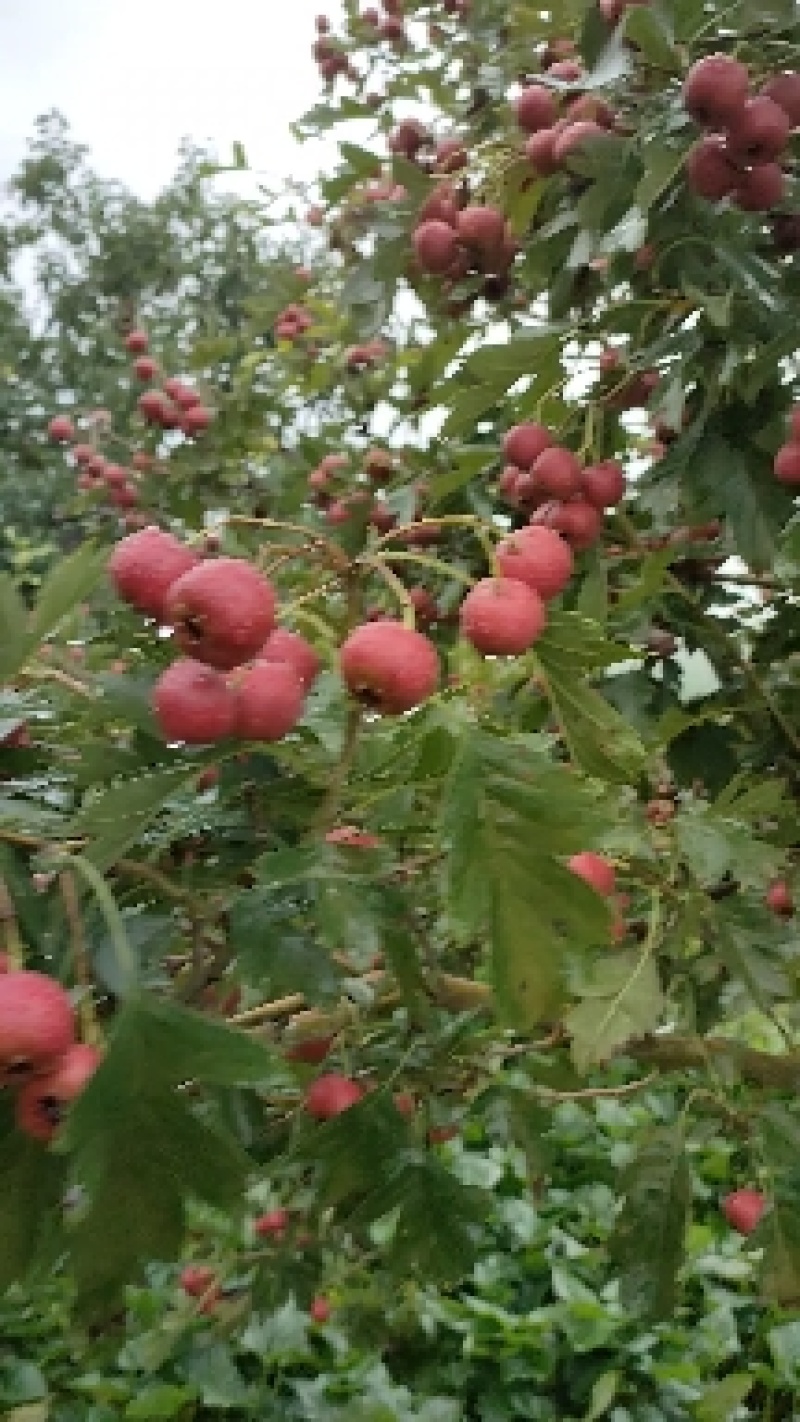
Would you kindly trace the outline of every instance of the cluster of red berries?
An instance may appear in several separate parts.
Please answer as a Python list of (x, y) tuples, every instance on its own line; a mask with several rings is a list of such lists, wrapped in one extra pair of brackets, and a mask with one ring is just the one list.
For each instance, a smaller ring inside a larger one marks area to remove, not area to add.
[(360, 77), (343, 48), (330, 36), (330, 21), (326, 15), (320, 13), (315, 20), (317, 36), (312, 48), (312, 55), (317, 65), (321, 79), (327, 83), (333, 83), (338, 75), (356, 82)]
[(773, 465), (775, 476), (780, 482), (789, 486), (800, 486), (800, 406), (796, 406), (789, 414), (789, 438), (777, 451)]
[(47, 975), (27, 970), (4, 970), (0, 979), (0, 1086), (16, 1087), (15, 1119), (18, 1130), (35, 1139), (47, 1143), (55, 1135), (68, 1107), (80, 1094), (100, 1063), (102, 1054), (94, 1047), (76, 1042), (74, 1014), (69, 997), (62, 987)]
[(421, 122), (413, 118), (405, 118), (390, 135), (388, 145), (391, 152), (401, 156), (429, 173), (444, 174), (458, 171), (467, 167), (468, 157), (466, 148), (460, 139), (453, 137), (436, 140), (430, 130)]
[[(565, 167), (570, 156), (589, 141), (605, 138), (615, 125), (616, 119), (614, 112), (603, 98), (586, 94), (569, 99), (562, 114), (558, 93), (542, 84), (530, 84), (524, 88), (513, 104), (517, 124), (526, 135), (525, 154), (540, 175), (549, 176)], [(557, 66), (569, 66), (571, 74), (576, 67), (575, 79), (581, 74), (576, 61), (565, 60), (550, 66), (549, 73), (553, 74)]]
[(391, 481), (396, 471), (394, 458), (388, 450), (376, 448), (366, 451), (361, 460), (361, 470), (366, 482), (354, 485), (348, 471), (350, 463), (347, 455), (336, 453), (325, 455), (309, 475), (307, 481), (312, 501), (323, 511), (326, 521), (335, 525), (348, 522), (358, 506), (370, 502), (369, 523), (381, 533), (386, 533), (396, 525), (396, 518), (381, 499), (373, 499), (369, 486), (380, 488)]
[(505, 278), (518, 253), (518, 245), (504, 216), (495, 206), (472, 204), (460, 208), (458, 197), (451, 184), (442, 184), (426, 201), (420, 211), (412, 239), (416, 262), (423, 273), (442, 277), (452, 282), (473, 274)]
[(500, 477), (499, 491), (511, 505), (529, 514), (531, 526), (543, 525), (560, 533), (573, 550), (582, 551), (593, 545), (600, 538), (603, 522), (603, 511), (618, 504), (625, 494), (625, 479), (621, 466), (611, 459), (583, 467), (576, 455), (556, 442), (550, 430), (538, 423), (523, 423), (508, 431), (502, 444), (507, 463)]
[(403, 19), (404, 9), (403, 0), (383, 0), (382, 12), (376, 7), (367, 7), (359, 17), (362, 24), (374, 32), (375, 38), (388, 41), (398, 46), (404, 45), (407, 38)]
[[(160, 387), (147, 390), (139, 397), (138, 408), (147, 423), (166, 429), (180, 429), (187, 437), (195, 438), (203, 434), (213, 420), (213, 411), (204, 404), (199, 392), (178, 378), (169, 376)], [(143, 382), (151, 382), (161, 374), (157, 362), (148, 353), (149, 339), (145, 331), (137, 329), (130, 332), (125, 341), (126, 348), (137, 357), (133, 364), (134, 375)]]
[(305, 697), (321, 667), (315, 649), (298, 634), (275, 627), (276, 598), (271, 584), (250, 562), (234, 558), (201, 559), (174, 536), (156, 527), (148, 527), (122, 540), (112, 554), (107, 571), (119, 594), (136, 609), (172, 628), (179, 647), (185, 653), (160, 676), (153, 690), (153, 710), (165, 739), (192, 744), (208, 744), (232, 738), (254, 741), (276, 741), (292, 731), (303, 713)]
[(710, 132), (691, 147), (686, 166), (687, 180), (693, 191), (712, 202), (728, 199), (745, 211), (767, 211), (780, 203), (787, 185), (780, 161), (793, 130), (800, 124), (800, 73), (786, 71), (772, 76), (754, 97), (750, 92), (750, 78), (746, 65), (726, 54), (712, 54), (696, 62), (689, 70), (683, 88), (684, 105), (693, 118)]
[(314, 325), (314, 319), (311, 313), (302, 305), (293, 303), (283, 309), (278, 315), (274, 324), (274, 333), (277, 338), (291, 341), (295, 341)]
[(347, 348), (344, 354), (344, 364), (349, 373), (360, 373), (375, 368), (385, 359), (389, 348), (384, 340), (376, 338), (371, 341)]

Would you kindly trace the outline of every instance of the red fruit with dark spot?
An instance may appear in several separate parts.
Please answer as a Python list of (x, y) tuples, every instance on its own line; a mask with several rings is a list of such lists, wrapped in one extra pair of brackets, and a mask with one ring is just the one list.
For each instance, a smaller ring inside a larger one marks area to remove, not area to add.
[(310, 1038), (287, 1047), (284, 1051), (285, 1058), (291, 1061), (314, 1065), (321, 1063), (329, 1054), (334, 1040), (332, 1036), (317, 1038)]
[(777, 879), (769, 886), (766, 893), (765, 900), (767, 906), (775, 915), (783, 917), (791, 917), (794, 912), (794, 903), (790, 888), (784, 879)]
[(243, 667), (232, 673), (227, 680), (236, 697), (236, 733), (241, 739), (270, 742), (280, 740), (291, 731), (303, 714), (304, 689), (293, 666), (283, 661), (256, 660), (249, 667)]
[(686, 162), (686, 177), (690, 189), (698, 195), (710, 201), (719, 201), (733, 194), (741, 177), (741, 170), (734, 161), (724, 139), (716, 136), (709, 136), (697, 141), (690, 150)]
[(761, 94), (769, 98), (781, 107), (787, 115), (793, 127), (800, 127), (800, 73), (792, 71), (784, 71), (771, 77), (761, 90)]
[(418, 216), (418, 224), (421, 225), (430, 220), (440, 221), (454, 227), (457, 219), (458, 209), (457, 195), (451, 183), (441, 183), (427, 198), (420, 208)]
[(367, 706), (384, 714), (401, 714), (421, 704), (437, 690), (439, 676), (439, 659), (435, 648), (427, 637), (395, 620), (382, 620), (361, 625), (352, 632), (341, 647), (339, 656), (342, 675), (349, 691)]
[(727, 142), (729, 150), (735, 160), (749, 164), (769, 163), (781, 155), (788, 141), (792, 125), (785, 111), (769, 97), (761, 95), (748, 101), (727, 128)]
[(546, 600), (559, 595), (568, 583), (573, 570), (573, 556), (569, 545), (556, 531), (543, 526), (529, 526), (516, 532), (499, 544), (496, 551), (497, 565), (502, 576), (525, 583)]
[(315, 1324), (321, 1325), (325, 1323), (329, 1320), (331, 1312), (331, 1307), (330, 1303), (326, 1297), (319, 1295), (313, 1299), (309, 1308), (309, 1313), (310, 1317)]
[(727, 1195), (721, 1202), (721, 1209), (726, 1219), (733, 1229), (745, 1236), (754, 1232), (766, 1209), (767, 1203), (765, 1196), (759, 1191), (751, 1189), (740, 1189)]
[(237, 728), (237, 699), (223, 676), (205, 664), (191, 659), (180, 659), (171, 665), (158, 679), (153, 690), (153, 710), (165, 741), (192, 744), (212, 744), (232, 736)]
[(459, 612), (459, 621), (463, 635), (477, 650), (486, 655), (520, 655), (529, 649), (545, 629), (547, 618), (545, 604), (540, 596), (528, 584), (509, 578), (484, 578), (473, 587), (462, 602)]
[(505, 238), (505, 220), (501, 212), (493, 206), (470, 205), (462, 209), (457, 216), (457, 231), (463, 242), (471, 249), (479, 253), (484, 260), (490, 261), (502, 251)]
[(18, 1093), (15, 1105), (15, 1120), (18, 1129), (26, 1135), (43, 1142), (49, 1142), (56, 1133), (70, 1104), (80, 1095), (100, 1064), (103, 1054), (95, 1047), (84, 1044), (70, 1045), (50, 1072), (26, 1083)]
[(551, 127), (556, 121), (558, 113), (557, 101), (554, 93), (543, 85), (534, 84), (526, 87), (514, 103), (515, 116), (520, 129), (529, 134)]
[(781, 482), (790, 486), (800, 485), (800, 443), (790, 442), (785, 444), (778, 450), (773, 463), (773, 468), (776, 478)]
[(542, 453), (553, 445), (553, 439), (551, 433), (544, 425), (533, 423), (525, 423), (513, 427), (507, 432), (503, 440), (503, 454), (519, 470), (529, 470)]
[(419, 264), (423, 271), (429, 274), (443, 275), (450, 269), (458, 254), (459, 244), (456, 231), (444, 221), (429, 219), (416, 228), (413, 234), (413, 246)]
[(532, 472), (543, 492), (553, 498), (567, 500), (580, 490), (582, 467), (580, 462), (572, 452), (560, 446), (554, 446), (545, 450), (534, 462)]
[(75, 439), (75, 428), (71, 419), (66, 416), (56, 416), (49, 422), (48, 429), (49, 436), (54, 442), (61, 443), (68, 443)]
[(155, 526), (150, 526), (128, 536), (116, 545), (107, 565), (108, 574), (120, 596), (139, 611), (162, 621), (165, 617), (165, 599), (170, 588), (180, 577), (198, 564), (199, 560), (196, 554), (172, 535)]
[(282, 1239), (290, 1223), (289, 1213), (286, 1209), (278, 1208), (258, 1216), (254, 1222), (254, 1233), (261, 1238), (269, 1238)]
[(588, 851), (584, 851), (571, 857), (568, 862), (569, 869), (603, 897), (609, 897), (615, 892), (615, 871), (613, 865), (601, 855)]
[(556, 62), (548, 65), (548, 73), (552, 77), (568, 83), (574, 83), (582, 77), (584, 72), (582, 64), (574, 59), (556, 60)]
[(749, 91), (749, 75), (745, 65), (725, 54), (712, 54), (698, 61), (690, 68), (683, 86), (683, 101), (687, 110), (698, 123), (708, 127), (725, 127), (733, 121), (744, 107)]
[(49, 1072), (74, 1041), (73, 1011), (68, 995), (55, 980), (38, 972), (18, 970), (9, 972), (0, 978), (0, 1085), (23, 1082), (30, 1077)]
[(208, 1266), (189, 1266), (184, 1268), (179, 1277), (180, 1286), (187, 1295), (194, 1298), (201, 1298), (216, 1287), (216, 1272)]
[(203, 433), (211, 424), (213, 417), (212, 412), (205, 406), (201, 404), (193, 404), (185, 410), (180, 421), (181, 427), (186, 434), (193, 437)]
[(783, 199), (786, 189), (786, 178), (783, 170), (778, 163), (764, 163), (755, 165), (743, 172), (734, 190), (733, 199), (742, 210), (756, 212), (768, 211), (777, 206)]
[[(559, 503), (545, 507), (541, 521), (560, 532), (574, 550), (582, 551), (596, 544), (602, 529), (602, 514), (593, 505), (582, 499), (576, 499), (569, 503)], [(532, 519), (532, 523), (540, 521), (537, 513)]]
[(195, 786), (198, 793), (203, 793), (213, 788), (218, 784), (220, 777), (220, 771), (218, 766), (209, 766), (198, 776)]
[(145, 355), (134, 360), (132, 368), (137, 379), (148, 382), (156, 377), (158, 370), (158, 364), (152, 357)]
[(346, 523), (352, 518), (352, 511), (349, 504), (344, 500), (335, 500), (326, 508), (324, 516), (327, 522), (336, 526)]
[(329, 1120), (341, 1114), (358, 1103), (364, 1096), (364, 1089), (352, 1079), (336, 1073), (328, 1073), (316, 1079), (308, 1088), (305, 1098), (305, 1107), (309, 1114), (319, 1121)]
[(525, 145), (525, 155), (540, 175), (544, 176), (551, 176), (559, 170), (560, 164), (555, 155), (555, 146), (565, 125), (555, 125), (550, 128), (539, 130), (528, 138)]
[(137, 355), (145, 353), (148, 349), (149, 345), (149, 339), (147, 333), (140, 329), (134, 329), (129, 333), (124, 342), (125, 346), (130, 353)]
[(169, 415), (169, 402), (161, 390), (147, 390), (139, 397), (138, 404), (139, 411), (148, 423), (163, 424)]
[(201, 563), (178, 579), (169, 590), (166, 601), (166, 616), (175, 629), (176, 641), (186, 654), (221, 670), (229, 670), (245, 662), (257, 654), (274, 628), (275, 596), (272, 586), (259, 570), (242, 559), (220, 558)]
[(299, 634), (282, 628), (277, 628), (270, 636), (258, 654), (258, 660), (265, 661), (286, 663), (293, 669), (302, 686), (306, 690), (310, 689), (319, 674), (322, 664), (318, 654), (308, 641)]
[(381, 501), (375, 501), (369, 517), (369, 523), (382, 535), (391, 531), (397, 524), (397, 517)]
[(395, 468), (393, 458), (389, 451), (376, 448), (368, 451), (364, 456), (363, 465), (364, 472), (373, 484), (381, 485), (391, 480)]
[(580, 487), (583, 498), (598, 510), (613, 507), (620, 503), (625, 493), (625, 477), (621, 466), (615, 461), (609, 460), (585, 467), (581, 474)]
[(197, 391), (180, 379), (174, 376), (164, 381), (163, 387), (165, 395), (182, 410), (187, 410), (196, 405), (201, 403), (201, 398)]
[(72, 450), (73, 457), (79, 466), (85, 466), (94, 458), (96, 452), (92, 446), (87, 444), (76, 444)]

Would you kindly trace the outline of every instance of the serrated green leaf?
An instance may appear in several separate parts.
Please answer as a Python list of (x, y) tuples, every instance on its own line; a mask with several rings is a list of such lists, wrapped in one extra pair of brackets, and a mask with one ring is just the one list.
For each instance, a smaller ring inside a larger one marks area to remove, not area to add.
[(0, 577), (0, 677), (5, 679), (13, 675), (23, 663), (29, 646), (27, 635), (28, 621), (28, 613), (12, 579), (8, 574), (2, 573)]
[(463, 1184), (434, 1157), (409, 1151), (395, 1161), (379, 1186), (370, 1193), (353, 1217), (355, 1223), (369, 1223), (395, 1213), (393, 1228), (386, 1249), (388, 1264), (403, 1280), (420, 1272), (425, 1278), (444, 1283), (466, 1276), (475, 1259), (478, 1242), (476, 1227), (484, 1223), (488, 1203), (483, 1192)]
[(755, 1386), (755, 1380), (752, 1375), (744, 1373), (734, 1373), (706, 1387), (700, 1400), (694, 1404), (693, 1414), (697, 1422), (729, 1422), (732, 1417), (738, 1415), (738, 1410)]
[(30, 628), (30, 643), (35, 646), (79, 603), (91, 592), (104, 572), (108, 558), (108, 550), (86, 543), (75, 553), (58, 563), (45, 582), (39, 593)]
[(664, 1000), (657, 969), (651, 955), (645, 953), (620, 952), (597, 962), (580, 986), (581, 1001), (566, 1014), (565, 1025), (571, 1037), (571, 1053), (577, 1069), (582, 1072), (608, 1061), (615, 1051), (628, 1042), (653, 1031), (660, 1021)]
[(35, 1257), (59, 1200), (64, 1180), (64, 1163), (62, 1159), (44, 1151), (40, 1143), (11, 1131), (0, 1145), (0, 1196), (2, 1203), (0, 1210), (0, 1294), (12, 1283), (22, 1280)]
[(188, 764), (141, 776), (135, 780), (114, 785), (89, 798), (65, 828), (65, 837), (88, 838), (84, 854), (100, 871), (110, 868), (140, 836), (172, 796), (196, 777), (197, 768)]
[(641, 1320), (655, 1320), (667, 1316), (673, 1309), (676, 1297), (677, 1275), (683, 1256), (684, 1239), (691, 1201), (691, 1178), (687, 1161), (683, 1133), (678, 1127), (655, 1130), (639, 1151), (627, 1171), (623, 1182), (624, 1200), (611, 1243), (612, 1257), (620, 1270), (620, 1284), (623, 1307)]

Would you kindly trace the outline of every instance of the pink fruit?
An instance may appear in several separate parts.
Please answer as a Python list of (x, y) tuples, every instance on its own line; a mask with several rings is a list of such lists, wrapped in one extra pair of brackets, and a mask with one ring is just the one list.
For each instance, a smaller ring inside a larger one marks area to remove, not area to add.
[(584, 499), (598, 510), (616, 506), (625, 495), (625, 480), (624, 473), (620, 465), (614, 461), (609, 460), (583, 468), (580, 481), (581, 492)]
[(55, 442), (62, 443), (70, 443), (75, 437), (75, 429), (72, 420), (65, 416), (56, 416), (49, 422), (48, 430), (49, 437)]
[(304, 695), (303, 687), (293, 666), (284, 661), (255, 660), (250, 666), (239, 668), (227, 680), (236, 697), (236, 733), (241, 739), (271, 742), (281, 739), (291, 731), (302, 716)]
[(317, 1078), (308, 1088), (305, 1098), (305, 1108), (311, 1116), (320, 1121), (329, 1120), (349, 1109), (360, 1101), (364, 1095), (364, 1089), (352, 1079), (336, 1073), (329, 1073)]
[(544, 425), (533, 423), (525, 423), (513, 427), (507, 432), (503, 440), (503, 452), (507, 460), (519, 469), (524, 470), (531, 468), (539, 456), (553, 444), (553, 439), (549, 430)]
[(0, 978), (0, 1084), (19, 1083), (53, 1069), (59, 1059), (74, 1042), (74, 1024), (72, 1008), (68, 995), (54, 979), (35, 971), (18, 970), (8, 972)]
[(599, 894), (604, 897), (610, 897), (615, 891), (615, 871), (613, 865), (602, 856), (589, 851), (584, 851), (571, 857), (567, 864), (571, 871), (583, 880)]
[(175, 581), (199, 562), (197, 555), (170, 534), (155, 526), (149, 526), (129, 535), (116, 545), (107, 565), (108, 574), (119, 595), (139, 611), (160, 620), (164, 619), (166, 595)]
[(773, 467), (776, 478), (781, 482), (791, 486), (800, 485), (800, 442), (790, 442), (785, 444), (778, 450), (773, 463)]
[(176, 641), (186, 654), (221, 670), (229, 670), (256, 656), (274, 627), (275, 596), (272, 586), (256, 567), (243, 559), (220, 558), (203, 562), (180, 577), (169, 589), (166, 600), (167, 617), (175, 629)]
[(767, 906), (775, 915), (783, 917), (791, 917), (794, 912), (794, 903), (791, 891), (785, 879), (777, 879), (769, 886), (766, 893), (765, 900)]
[(761, 93), (780, 106), (787, 115), (793, 127), (800, 126), (800, 73), (792, 71), (784, 71), (771, 77), (763, 87)]
[(761, 95), (749, 100), (727, 127), (727, 142), (730, 153), (735, 160), (749, 164), (759, 164), (768, 163), (780, 156), (786, 146), (792, 126), (786, 112), (769, 97)]
[(567, 500), (580, 490), (582, 466), (580, 462), (572, 452), (560, 446), (554, 446), (543, 451), (534, 462), (532, 472), (541, 490), (550, 497)]
[(320, 1325), (326, 1323), (329, 1319), (331, 1312), (331, 1306), (329, 1301), (325, 1296), (318, 1295), (313, 1299), (309, 1308), (309, 1314), (313, 1322)]
[(352, 632), (341, 647), (339, 657), (342, 674), (349, 691), (366, 705), (385, 714), (400, 714), (419, 705), (435, 692), (439, 678), (439, 660), (435, 647), (422, 633), (389, 619), (362, 624)]
[(547, 601), (561, 593), (571, 577), (574, 561), (570, 547), (556, 531), (543, 526), (529, 526), (518, 531), (499, 544), (496, 551), (497, 565), (502, 576), (525, 583)]
[(140, 329), (134, 329), (126, 336), (124, 344), (129, 352), (136, 355), (142, 354), (148, 350), (149, 340), (147, 333)]
[(254, 1222), (254, 1230), (257, 1236), (263, 1238), (272, 1238), (281, 1239), (289, 1226), (290, 1218), (289, 1213), (286, 1209), (278, 1208), (258, 1216)]
[(71, 1044), (48, 1073), (27, 1082), (18, 1093), (15, 1105), (15, 1118), (18, 1129), (25, 1134), (46, 1143), (55, 1135), (69, 1105), (80, 1095), (100, 1064), (103, 1054), (95, 1047), (84, 1044)]
[(318, 654), (308, 641), (299, 634), (283, 628), (277, 628), (270, 635), (258, 654), (258, 660), (287, 663), (294, 671), (304, 689), (309, 690), (319, 674), (322, 664)]
[(413, 244), (415, 253), (420, 266), (425, 273), (443, 275), (449, 271), (458, 254), (459, 248), (458, 236), (453, 228), (444, 221), (433, 219), (429, 219), (416, 228), (413, 235)]
[(755, 1230), (765, 1211), (767, 1203), (765, 1196), (759, 1191), (751, 1189), (740, 1189), (727, 1195), (721, 1202), (721, 1209), (728, 1223), (738, 1232), (744, 1235), (749, 1235)]
[(212, 744), (233, 735), (236, 731), (238, 710), (236, 697), (220, 673), (201, 662), (190, 659), (180, 659), (172, 664), (158, 679), (153, 690), (153, 709), (161, 731), (166, 741), (190, 744)]
[(687, 181), (691, 190), (710, 201), (720, 201), (734, 192), (741, 177), (741, 172), (724, 140), (716, 136), (709, 136), (697, 141), (690, 150), (686, 162)]
[(144, 382), (148, 382), (154, 379), (158, 371), (158, 364), (152, 357), (144, 355), (137, 358), (133, 363), (133, 370), (136, 377)]
[(529, 585), (510, 578), (484, 578), (472, 588), (463, 601), (459, 613), (459, 621), (463, 634), (477, 650), (487, 655), (519, 655), (530, 648), (545, 628), (547, 617), (544, 601)]
[(558, 107), (554, 93), (543, 85), (534, 84), (525, 88), (514, 104), (514, 111), (518, 125), (525, 132), (530, 134), (551, 127), (557, 119)]
[(698, 123), (708, 127), (724, 127), (736, 118), (744, 106), (749, 93), (749, 75), (745, 65), (725, 54), (712, 54), (696, 62), (689, 70), (683, 88), (683, 98), (686, 109)]

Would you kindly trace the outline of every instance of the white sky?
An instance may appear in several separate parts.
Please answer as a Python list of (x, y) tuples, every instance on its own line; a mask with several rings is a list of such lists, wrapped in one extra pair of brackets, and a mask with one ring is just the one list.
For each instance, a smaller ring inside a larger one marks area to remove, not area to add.
[(145, 197), (154, 194), (174, 172), (177, 149), (182, 137), (210, 143), (227, 159), (235, 139), (243, 142), (249, 162), (269, 180), (289, 176), (313, 177), (324, 161), (316, 144), (298, 147), (288, 128), (322, 93), (310, 51), (314, 38), (314, 16), (321, 10), (336, 18), (340, 0), (0, 0), (0, 181), (7, 177), (22, 156), (36, 116), (52, 107), (62, 110), (70, 122), (74, 137), (91, 147), (94, 165), (104, 176), (121, 180)]

